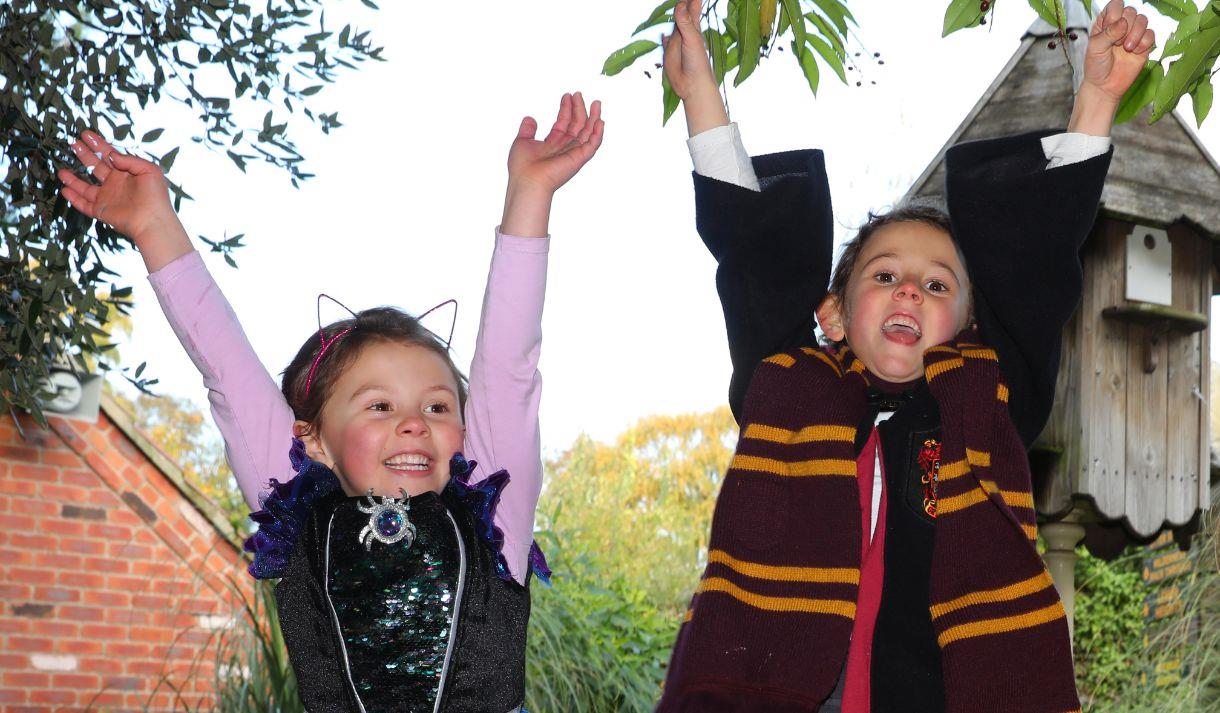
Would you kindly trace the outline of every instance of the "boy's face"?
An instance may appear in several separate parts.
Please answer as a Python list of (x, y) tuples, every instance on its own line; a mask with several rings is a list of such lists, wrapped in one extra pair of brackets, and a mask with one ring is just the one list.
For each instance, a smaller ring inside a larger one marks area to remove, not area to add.
[(333, 469), (348, 495), (365, 495), (371, 487), (376, 495), (400, 497), (400, 487), (411, 497), (427, 491), (439, 492), (449, 480), (449, 460), (462, 448), (464, 433), (454, 376), (441, 357), (428, 348), (392, 342), (380, 342), (367, 345), (338, 379), (322, 410), (321, 431), (304, 439), (309, 456)]
[(836, 341), (845, 338), (853, 351), (873, 374), (888, 381), (905, 383), (923, 376), (923, 353), (929, 348), (948, 341), (968, 324), (970, 283), (951, 237), (939, 228), (921, 222), (903, 222), (886, 225), (876, 230), (862, 248), (847, 285), (845, 311), (831, 295), (819, 306), (818, 319), (828, 337)]

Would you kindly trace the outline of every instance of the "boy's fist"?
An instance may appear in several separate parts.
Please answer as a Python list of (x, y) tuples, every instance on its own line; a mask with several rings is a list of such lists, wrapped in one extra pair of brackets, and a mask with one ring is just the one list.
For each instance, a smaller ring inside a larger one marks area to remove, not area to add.
[(1092, 85), (1117, 102), (1131, 85), (1148, 60), (1148, 56), (1155, 43), (1155, 33), (1148, 28), (1148, 18), (1131, 7), (1124, 6), (1122, 0), (1111, 0), (1098, 15), (1091, 29), (1085, 56), (1084, 82)]
[(678, 0), (674, 10), (674, 32), (664, 40), (664, 73), (675, 94), (684, 101), (688, 101), (697, 94), (715, 95), (719, 103), (718, 91), (702, 33), (700, 29), (701, 0)]

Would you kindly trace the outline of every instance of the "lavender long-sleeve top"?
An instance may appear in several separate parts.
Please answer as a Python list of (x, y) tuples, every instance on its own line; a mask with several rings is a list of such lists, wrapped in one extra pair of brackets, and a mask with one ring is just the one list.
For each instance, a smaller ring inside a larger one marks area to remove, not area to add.
[[(469, 378), (470, 391), (465, 410), (465, 456), (478, 462), (473, 482), (504, 468), (512, 478), (503, 493), (494, 519), (505, 535), (504, 555), (515, 579), (524, 582), (542, 476), (538, 414), (542, 381), (538, 369), (549, 238), (524, 238), (497, 233)], [(288, 458), (294, 417), (275, 380), (260, 362), (231, 307), (196, 252), (188, 253), (148, 276), (151, 285), (174, 332), (203, 378), (214, 419), (224, 439), (227, 458), (249, 507), (258, 509), (258, 493), (268, 488), (269, 479), (287, 480), (294, 474)]]

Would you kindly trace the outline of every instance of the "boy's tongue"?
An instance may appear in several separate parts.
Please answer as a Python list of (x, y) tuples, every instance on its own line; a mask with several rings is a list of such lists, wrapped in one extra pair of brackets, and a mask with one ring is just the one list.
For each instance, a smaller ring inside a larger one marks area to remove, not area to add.
[(904, 325), (890, 325), (882, 328), (882, 332), (885, 337), (893, 342), (905, 345), (911, 345), (917, 342), (921, 335), (914, 328)]

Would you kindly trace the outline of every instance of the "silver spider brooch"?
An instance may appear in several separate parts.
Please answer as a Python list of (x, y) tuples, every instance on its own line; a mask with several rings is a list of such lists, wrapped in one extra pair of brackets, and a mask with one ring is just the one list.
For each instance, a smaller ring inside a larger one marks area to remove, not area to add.
[(374, 540), (387, 544), (393, 544), (406, 539), (405, 548), (410, 548), (416, 536), (416, 527), (408, 520), (409, 498), (404, 489), (400, 489), (401, 499), (387, 496), (379, 498), (379, 503), (370, 488), (366, 497), (367, 504), (356, 503), (359, 510), (370, 515), (368, 524), (360, 531), (358, 539), (370, 552)]

